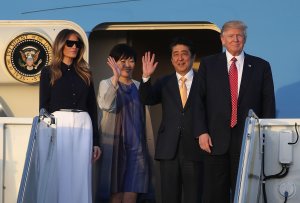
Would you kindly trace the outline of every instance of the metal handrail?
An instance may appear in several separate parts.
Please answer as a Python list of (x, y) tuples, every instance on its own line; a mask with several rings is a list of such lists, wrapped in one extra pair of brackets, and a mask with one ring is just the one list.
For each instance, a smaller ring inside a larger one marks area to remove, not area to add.
[(38, 180), (36, 180), (37, 173), (36, 169), (40, 167), (36, 161), (36, 156), (38, 156), (38, 142), (37, 142), (39, 127), (42, 121), (46, 123), (48, 127), (56, 123), (55, 117), (51, 114), (48, 113), (45, 109), (41, 109), (39, 115), (34, 118), (32, 125), (29, 141), (26, 156), (23, 173), (19, 190), (18, 196), (17, 203), (26, 203), (29, 201), (25, 199), (27, 199), (30, 195), (30, 203), (37, 202), (37, 197), (33, 197), (33, 194), (37, 195), (35, 190), (37, 190), (37, 184)]
[(31, 164), (33, 162), (31, 162), (33, 155), (35, 145), (36, 141), (36, 134), (39, 121), (39, 117), (35, 117), (33, 121), (31, 132), (28, 145), (26, 156), (23, 173), (20, 185), (19, 192), (18, 196), (17, 203), (22, 203), (24, 199), (26, 187), (27, 185), (29, 175)]

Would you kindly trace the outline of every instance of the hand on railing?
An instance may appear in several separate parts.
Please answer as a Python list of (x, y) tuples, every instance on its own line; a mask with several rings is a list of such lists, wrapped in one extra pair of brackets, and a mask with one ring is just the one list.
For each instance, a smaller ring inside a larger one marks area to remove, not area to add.
[(49, 126), (50, 125), (55, 124), (55, 119), (54, 115), (49, 113), (46, 109), (42, 108), (41, 108), (39, 113), (39, 117), (42, 121), (44, 118), (49, 118), (50, 120)]

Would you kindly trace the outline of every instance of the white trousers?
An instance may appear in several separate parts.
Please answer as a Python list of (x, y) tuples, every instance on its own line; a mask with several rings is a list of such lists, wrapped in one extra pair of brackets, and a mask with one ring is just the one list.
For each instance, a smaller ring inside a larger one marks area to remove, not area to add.
[(92, 187), (91, 183), (92, 157), (92, 134), (93, 130), (91, 120), (89, 114), (86, 112), (71, 112), (57, 111), (53, 113), (57, 120), (57, 165), (58, 199), (58, 203), (92, 203)]

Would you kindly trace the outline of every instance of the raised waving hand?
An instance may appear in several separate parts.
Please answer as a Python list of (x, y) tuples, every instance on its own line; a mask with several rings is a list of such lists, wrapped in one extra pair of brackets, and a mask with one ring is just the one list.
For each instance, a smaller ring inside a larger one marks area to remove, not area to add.
[(143, 77), (146, 78), (150, 77), (152, 75), (156, 68), (158, 64), (158, 62), (155, 62), (155, 54), (153, 53), (151, 57), (151, 52), (146, 52), (142, 58), (143, 70)]
[(114, 86), (117, 86), (117, 83), (119, 79), (120, 75), (120, 68), (113, 57), (109, 56), (107, 60), (107, 63), (112, 70), (113, 71), (113, 75), (112, 82)]

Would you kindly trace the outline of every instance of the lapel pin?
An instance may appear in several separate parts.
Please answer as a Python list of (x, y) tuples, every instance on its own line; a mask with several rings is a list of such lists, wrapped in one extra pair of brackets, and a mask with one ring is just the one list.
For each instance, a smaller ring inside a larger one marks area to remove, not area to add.
[(250, 64), (248, 64), (248, 67), (252, 67), (252, 65)]

